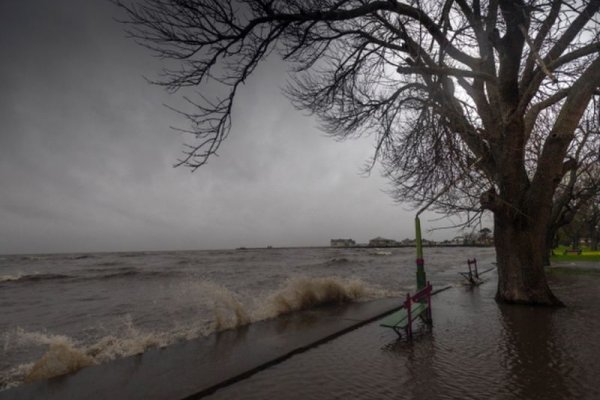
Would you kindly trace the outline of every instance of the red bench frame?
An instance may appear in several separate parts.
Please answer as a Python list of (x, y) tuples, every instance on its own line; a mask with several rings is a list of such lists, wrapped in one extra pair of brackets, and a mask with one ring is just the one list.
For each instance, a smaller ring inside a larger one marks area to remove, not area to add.
[[(412, 323), (413, 319), (412, 312), (412, 304), (416, 303), (427, 302), (427, 307), (424, 313), (425, 313), (424, 322), (430, 325), (432, 321), (431, 306), (431, 302), (432, 286), (429, 281), (428, 281), (425, 287), (413, 295), (408, 294), (405, 301), (403, 305), (407, 312), (407, 322), (406, 333), (408, 338), (412, 340)], [(418, 316), (424, 314), (421, 311)]]

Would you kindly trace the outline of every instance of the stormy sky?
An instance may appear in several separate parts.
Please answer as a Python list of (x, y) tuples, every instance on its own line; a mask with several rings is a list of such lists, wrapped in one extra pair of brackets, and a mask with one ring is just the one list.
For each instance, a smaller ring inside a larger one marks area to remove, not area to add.
[[(373, 138), (337, 142), (319, 131), (317, 121), (294, 109), (280, 92), (286, 81), (286, 66), (273, 58), (259, 68), (239, 93), (233, 115), (233, 130), (217, 156), (193, 174), (186, 168), (173, 168), (187, 139), (168, 127), (185, 127), (185, 120), (164, 106), (184, 107), (180, 94), (169, 95), (162, 88), (148, 84), (143, 77), (155, 77), (162, 63), (125, 36), (122, 26), (113, 19), (120, 14), (116, 7), (105, 0), (4, 0), (0, 2), (0, 226), (0, 253), (73, 252), (226, 248), (264, 246), (290, 246), (329, 245), (329, 238), (350, 237), (362, 243), (378, 235), (401, 240), (413, 236), (413, 213), (408, 204), (398, 205), (384, 191), (389, 187), (376, 168), (368, 178), (360, 172), (373, 153)], [(426, 238), (441, 239), (454, 236), (457, 232), (445, 230), (425, 234)], [(426, 216), (423, 221), (424, 229), (449, 224)]]

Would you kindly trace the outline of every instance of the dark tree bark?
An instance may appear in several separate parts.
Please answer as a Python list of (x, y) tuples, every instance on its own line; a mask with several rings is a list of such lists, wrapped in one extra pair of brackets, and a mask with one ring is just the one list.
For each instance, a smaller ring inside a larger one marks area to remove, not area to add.
[(545, 244), (538, 239), (544, 237), (544, 225), (536, 221), (526, 221), (524, 217), (516, 217), (517, 223), (506, 223), (510, 218), (495, 216), (495, 241), (497, 260), (504, 267), (498, 269), (499, 282), (496, 297), (497, 301), (518, 304), (530, 304), (532, 299), (536, 299), (535, 303), (541, 305), (559, 305), (563, 304), (552, 294), (547, 282), (543, 265), (543, 260), (545, 253)]
[(373, 163), (379, 160), (393, 185), (393, 197), (419, 205), (435, 201), (436, 209), (450, 213), (492, 211), (499, 273), (498, 302), (561, 305), (548, 288), (543, 268), (548, 231), (553, 225), (553, 202), (556, 191), (569, 170), (579, 122), (593, 98), (597, 97), (600, 84), (600, 27), (598, 23), (600, 0), (529, 2), (521, 0), (469, 0), (423, 1), (378, 0), (144, 0), (112, 0), (125, 11), (130, 34), (160, 56), (177, 62), (177, 66), (163, 73), (158, 83), (173, 91), (183, 87), (221, 87), (217, 96), (205, 90), (197, 101), (189, 100), (195, 111), (183, 113), (190, 123), (188, 131), (196, 140), (186, 151), (178, 164), (197, 169), (215, 153), (230, 130), (232, 107), (237, 91), (261, 61), (274, 51), (292, 65), (293, 81), (285, 91), (297, 107), (315, 114), (326, 132), (341, 139), (371, 133), (376, 141)]

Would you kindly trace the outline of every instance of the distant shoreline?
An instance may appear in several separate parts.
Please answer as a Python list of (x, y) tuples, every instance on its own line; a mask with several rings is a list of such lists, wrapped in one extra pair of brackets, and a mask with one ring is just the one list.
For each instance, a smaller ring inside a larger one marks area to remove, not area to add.
[[(248, 250), (267, 250), (290, 249), (366, 249), (381, 249), (404, 248), (416, 248), (416, 245), (407, 245), (385, 246), (353, 245), (355, 246), (304, 246), (262, 247), (239, 247), (234, 250), (241, 250), (239, 251)], [(465, 247), (484, 248), (486, 247), (493, 248), (495, 245), (472, 244), (423, 244), (423, 248), (448, 247), (461, 247), (459, 248)], [(202, 249), (197, 251), (203, 251)]]
[[(54, 252), (10, 253), (0, 254), (0, 257), (56, 256), (78, 256), (96, 254), (105, 254), (109, 253), (120, 254), (147, 253), (190, 252), (215, 251), (272, 250), (299, 249), (322, 249), (326, 248), (335, 249), (355, 249), (396, 248), (415, 248), (415, 245), (381, 246), (370, 246), (366, 245), (362, 246), (357, 245), (355, 246), (333, 247), (325, 246), (282, 246), (246, 247), (205, 249), (184, 249), (150, 250), (134, 250), (126, 251), (122, 250), (114, 251), (106, 250), (90, 251)], [(423, 244), (424, 248), (447, 247), (472, 247), (476, 248), (487, 247), (495, 247), (492, 245), (480, 245), (474, 244), (470, 245), (458, 244)]]

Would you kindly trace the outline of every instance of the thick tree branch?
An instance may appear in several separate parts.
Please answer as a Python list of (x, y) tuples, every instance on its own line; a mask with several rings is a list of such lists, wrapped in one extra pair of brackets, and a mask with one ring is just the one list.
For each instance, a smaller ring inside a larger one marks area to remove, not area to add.
[[(544, 65), (548, 65), (551, 71), (557, 67), (552, 65), (568, 47), (591, 19), (597, 13), (600, 8), (600, 1), (591, 1), (575, 19), (564, 31), (561, 36), (554, 44), (542, 61)], [(527, 81), (522, 81), (521, 89), (522, 95), (519, 106), (520, 110), (525, 110), (537, 92), (546, 75), (541, 68), (537, 68), (532, 74), (526, 74)]]
[(549, 107), (557, 103), (566, 97), (570, 93), (570, 88), (569, 88), (558, 91), (555, 94), (542, 101), (536, 104), (532, 105), (525, 115), (524, 119), (525, 123), (525, 132), (526, 138), (529, 138), (535, 124), (537, 118), (540, 112)]
[(590, 65), (574, 84), (564, 103), (553, 127), (543, 147), (535, 174), (532, 181), (530, 196), (533, 200), (546, 197), (548, 192), (553, 194), (562, 177), (562, 166), (556, 163), (557, 158), (562, 160), (573, 137), (573, 133), (591, 98), (600, 83), (600, 57)]

